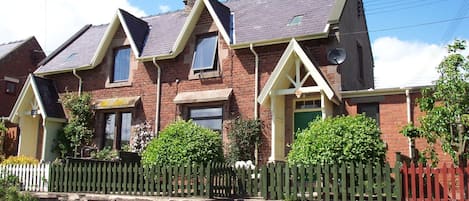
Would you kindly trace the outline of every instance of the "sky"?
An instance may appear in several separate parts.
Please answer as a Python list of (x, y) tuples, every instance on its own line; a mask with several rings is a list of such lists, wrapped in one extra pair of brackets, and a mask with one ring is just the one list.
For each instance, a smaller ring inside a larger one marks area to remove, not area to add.
[[(402, 87), (428, 85), (438, 77), (435, 68), (446, 54), (446, 45), (455, 39), (469, 39), (469, 0), (363, 0), (374, 60), (375, 88)], [(183, 8), (182, 0), (27, 0), (0, 0), (0, 43), (24, 39), (34, 34), (47, 54), (51, 52), (86, 24), (100, 24), (109, 23), (116, 12), (117, 8), (121, 8), (139, 17), (174, 11)]]

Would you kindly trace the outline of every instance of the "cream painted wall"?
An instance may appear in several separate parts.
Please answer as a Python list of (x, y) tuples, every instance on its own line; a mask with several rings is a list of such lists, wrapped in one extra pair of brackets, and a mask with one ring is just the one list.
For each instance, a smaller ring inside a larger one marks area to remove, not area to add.
[(36, 157), (37, 141), (37, 135), (39, 126), (39, 122), (40, 118), (38, 115), (36, 118), (32, 118), (32, 116), (26, 115), (22, 115), (20, 118), (19, 124), (20, 130), (20, 138), (19, 143), (18, 155), (30, 156), (35, 158)]
[(55, 148), (54, 140), (56, 137), (59, 130), (59, 129), (63, 127), (63, 123), (55, 122), (48, 120), (46, 120), (44, 135), (43, 147), (42, 160), (47, 161), (54, 161), (57, 156), (53, 151), (54, 146)]

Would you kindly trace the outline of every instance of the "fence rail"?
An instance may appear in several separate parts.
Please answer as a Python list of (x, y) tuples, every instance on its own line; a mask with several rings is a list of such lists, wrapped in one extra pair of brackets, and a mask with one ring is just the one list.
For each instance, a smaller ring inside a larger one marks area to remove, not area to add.
[(39, 164), (35, 165), (0, 165), (0, 177), (4, 178), (9, 175), (13, 175), (18, 177), (21, 184), (22, 190), (33, 192), (48, 192), (48, 182), (49, 176), (50, 164)]

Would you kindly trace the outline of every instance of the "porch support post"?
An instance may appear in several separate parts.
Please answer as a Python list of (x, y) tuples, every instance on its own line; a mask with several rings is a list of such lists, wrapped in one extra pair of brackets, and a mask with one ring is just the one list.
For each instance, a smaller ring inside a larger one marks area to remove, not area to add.
[(280, 161), (284, 161), (285, 159), (285, 102), (285, 97), (277, 95), (271, 93), (270, 97), (271, 101), (271, 109), (272, 117), (271, 124), (272, 122), (271, 145), (271, 155), (268, 162)]
[(323, 91), (322, 90), (320, 91), (321, 97), (321, 105), (322, 119), (325, 119), (327, 117), (326, 112), (326, 98)]
[(269, 158), (269, 162), (274, 162), (275, 160), (275, 153), (276, 149), (275, 145), (276, 137), (276, 126), (275, 122), (276, 116), (276, 107), (275, 109), (276, 103), (276, 97), (271, 92), (270, 97), (271, 107), (271, 155)]

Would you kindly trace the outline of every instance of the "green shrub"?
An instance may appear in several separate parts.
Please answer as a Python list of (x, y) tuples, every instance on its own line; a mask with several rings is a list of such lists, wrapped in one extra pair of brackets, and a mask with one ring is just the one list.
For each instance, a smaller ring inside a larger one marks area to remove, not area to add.
[(20, 187), (20, 182), (18, 177), (13, 175), (7, 175), (6, 177), (0, 178), (0, 200), (5, 201), (34, 201), (39, 200), (26, 193), (21, 193), (20, 191), (21, 185)]
[(207, 128), (204, 128), (195, 124), (191, 121), (176, 121), (168, 126), (159, 133), (159, 137), (152, 139), (142, 154), (142, 164), (147, 165), (163, 164), (166, 165), (180, 165), (194, 163), (203, 163), (211, 161), (216, 162), (220, 162), (223, 160), (222, 141), (220, 134)]
[(118, 160), (119, 158), (118, 153), (117, 151), (110, 148), (111, 147), (106, 147), (101, 150), (94, 152), (91, 153), (91, 158), (100, 160), (104, 160), (111, 161)]
[(27, 156), (10, 156), (1, 163), (2, 165), (19, 164), (37, 164), (40, 162), (35, 158)]
[(236, 118), (233, 122), (231, 126), (230, 131), (228, 136), (230, 141), (228, 156), (228, 161), (233, 164), (237, 161), (245, 161), (250, 160), (254, 161), (254, 152), (256, 143), (258, 143), (260, 139), (261, 129), (262, 124), (260, 120), (245, 120), (240, 118)]
[(349, 162), (360, 162), (364, 163), (371, 162), (375, 163), (384, 161), (385, 153), (385, 144), (380, 138), (380, 132), (376, 124), (375, 120), (361, 115), (355, 116), (340, 116), (318, 121), (314, 121), (309, 124), (309, 127), (298, 133), (297, 138), (292, 145), (292, 149), (287, 157), (290, 164), (327, 164)]

